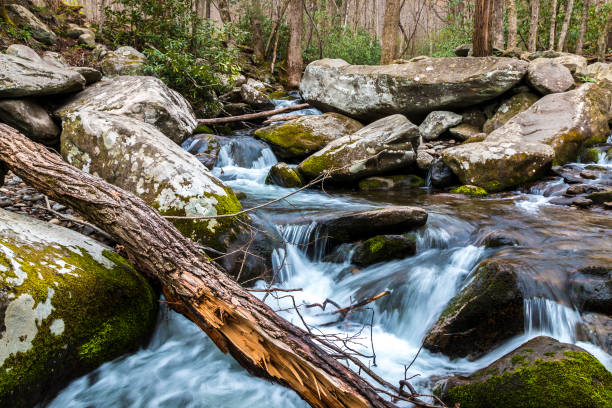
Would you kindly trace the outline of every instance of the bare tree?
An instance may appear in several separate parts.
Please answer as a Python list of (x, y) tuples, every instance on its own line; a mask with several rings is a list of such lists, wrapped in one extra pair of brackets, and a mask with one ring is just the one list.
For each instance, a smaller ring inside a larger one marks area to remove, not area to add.
[(390, 64), (396, 57), (398, 52), (399, 24), (400, 20), (401, 0), (387, 0), (386, 5), (384, 18), (382, 39), (381, 60), (381, 64)]
[(550, 28), (549, 37), (549, 49), (554, 49), (556, 33), (556, 29), (557, 7), (557, 0), (551, 0), (551, 6), (550, 10), (551, 16)]
[(493, 47), (502, 50), (505, 48), (504, 35), (504, 0), (493, 0)]
[(557, 51), (563, 51), (565, 46), (565, 42), (570, 23), (573, 10), (574, 0), (568, 0), (566, 12), (558, 41), (557, 47)]
[(477, 57), (491, 56), (492, 52), (492, 40), (491, 36), (492, 16), (493, 0), (476, 0), (475, 3), (473, 36), (472, 35), (473, 55)]
[(580, 26), (575, 52), (576, 54), (581, 55), (583, 54), (583, 49), (584, 37), (586, 29), (588, 19), (588, 15), (590, 4), (590, 0), (583, 0), (583, 7), (581, 19)]
[(287, 57), (287, 68), (288, 86), (290, 89), (294, 89), (298, 88), (300, 83), (303, 65), (302, 52), (302, 37), (303, 15), (303, 0), (290, 0), (288, 16), (289, 34), (289, 41)]
[(513, 49), (517, 47), (517, 17), (516, 0), (507, 0), (508, 29), (508, 49)]
[(529, 32), (528, 49), (531, 52), (535, 52), (537, 48), (537, 35), (539, 19), (539, 8), (540, 4), (539, 0), (532, 0), (531, 7), (530, 28)]

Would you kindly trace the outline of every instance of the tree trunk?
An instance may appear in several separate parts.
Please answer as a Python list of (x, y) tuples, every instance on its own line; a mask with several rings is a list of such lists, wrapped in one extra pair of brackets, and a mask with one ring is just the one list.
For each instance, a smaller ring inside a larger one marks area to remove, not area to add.
[[(607, 42), (608, 34), (612, 25), (612, 12), (610, 12), (605, 26), (601, 28), (601, 31), (598, 37), (597, 44), (597, 51), (598, 61), (603, 62), (607, 61), (605, 56), (607, 49)], [(600, 4), (600, 10), (604, 5), (608, 3), (609, 0), (602, 0)]]
[(551, 17), (549, 37), (549, 49), (552, 50), (554, 49), (556, 34), (556, 29), (557, 7), (557, 0), (552, 0), (550, 12), (551, 12)]
[(502, 50), (505, 48), (504, 33), (504, 0), (494, 0), (493, 5), (493, 21), (492, 25), (493, 33), (493, 47)]
[(231, 23), (231, 16), (229, 8), (228, 0), (218, 0), (217, 4), (221, 19), (224, 24), (227, 23)]
[(334, 407), (394, 407), (391, 403), (381, 398), (368, 382), (327, 354), (312, 338), (310, 334), (281, 318), (270, 308), (224, 274), (217, 266), (201, 253), (193, 242), (186, 238), (167, 220), (136, 196), (71, 166), (41, 145), (34, 143), (7, 125), (0, 124), (0, 159), (17, 175), (30, 185), (51, 198), (72, 208), (93, 224), (103, 229), (122, 245), (129, 259), (139, 271), (159, 281), (170, 306), (197, 324), (224, 353), (229, 353), (251, 374), (271, 380), (294, 390), (313, 407), (329, 408)]
[(289, 35), (289, 41), (287, 57), (287, 65), (288, 87), (291, 89), (297, 89), (300, 83), (303, 65), (302, 52), (302, 36), (303, 14), (303, 0), (290, 0), (288, 15)]
[(560, 52), (564, 50), (567, 34), (573, 11), (574, 0), (568, 0), (566, 12), (563, 23), (561, 32), (558, 40), (557, 49)]
[(251, 20), (253, 32), (252, 36), (253, 42), (253, 60), (256, 64), (260, 64), (264, 62), (264, 45), (262, 31), (262, 22), (263, 18), (260, 0), (253, 0), (251, 10)]
[(474, 25), (472, 42), (473, 48), (473, 57), (483, 57), (492, 55), (492, 40), (491, 36), (492, 20), (492, 12), (493, 0), (476, 0), (474, 15)]
[(579, 55), (583, 55), (583, 49), (584, 37), (588, 20), (588, 14), (589, 10), (590, 2), (589, 0), (583, 0), (583, 7), (580, 26), (579, 32), (576, 45), (575, 53)]
[(381, 64), (389, 64), (397, 57), (399, 32), (399, 27), (401, 4), (401, 0), (387, 0), (386, 4), (383, 27), (381, 57)]
[(5, 0), (0, 0), (0, 17), (7, 25), (14, 26), (14, 24), (10, 18), (7, 12), (5, 5)]
[(205, 9), (205, 17), (206, 19), (210, 19), (211, 17), (211, 0), (206, 0)]
[(531, 7), (531, 12), (530, 25), (528, 45), (528, 50), (531, 52), (535, 52), (537, 49), (537, 37), (539, 18), (539, 0), (532, 0)]
[(508, 0), (507, 3), (508, 25), (508, 49), (512, 49), (517, 48), (518, 43), (517, 38), (517, 17), (516, 0)]

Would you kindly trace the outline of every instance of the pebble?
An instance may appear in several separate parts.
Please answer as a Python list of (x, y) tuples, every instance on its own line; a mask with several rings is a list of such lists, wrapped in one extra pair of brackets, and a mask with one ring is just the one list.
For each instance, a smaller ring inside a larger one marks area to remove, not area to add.
[(597, 175), (596, 175), (593, 173), (588, 171), (584, 171), (580, 173), (580, 176), (585, 179), (593, 180), (597, 179)]

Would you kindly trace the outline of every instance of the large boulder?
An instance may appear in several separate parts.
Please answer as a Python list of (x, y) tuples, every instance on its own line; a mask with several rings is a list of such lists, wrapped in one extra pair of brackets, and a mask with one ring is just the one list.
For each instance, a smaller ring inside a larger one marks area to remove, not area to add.
[(583, 73), (587, 66), (587, 59), (584, 57), (579, 55), (567, 53), (557, 57), (553, 58), (554, 61), (563, 65), (573, 74), (578, 74)]
[(48, 45), (53, 45), (57, 40), (57, 35), (45, 24), (29, 10), (25, 7), (19, 4), (6, 4), (6, 10), (14, 23), (28, 29), (34, 39)]
[(561, 343), (549, 337), (540, 336), (529, 341), (490, 365), (466, 377), (456, 376), (446, 380), (437, 390), (447, 406), (459, 406), (463, 408), (514, 407), (551, 408), (602, 408), (612, 406), (612, 374), (594, 357), (582, 348), (571, 344)]
[(86, 111), (104, 112), (128, 116), (153, 125), (176, 143), (180, 143), (190, 136), (196, 127), (196, 119), (190, 104), (177, 92), (171, 89), (160, 80), (154, 77), (144, 76), (119, 76), (101, 81), (70, 98), (67, 102), (57, 109), (56, 114), (63, 119), (75, 112)]
[(83, 89), (86, 81), (79, 73), (66, 69), (54, 67), (46, 63), (41, 60), (35, 61), (0, 53), (0, 98), (22, 97), (29, 96), (43, 96), (76, 92)]
[(484, 123), (482, 132), (489, 133), (505, 124), (509, 120), (518, 114), (529, 108), (532, 105), (539, 99), (538, 96), (528, 92), (521, 92), (504, 101), (497, 109), (493, 116)]
[(41, 58), (36, 51), (29, 47), (21, 44), (12, 44), (7, 48), (5, 52), (6, 54), (36, 62), (41, 60)]
[(612, 82), (612, 64), (599, 62), (597, 62), (587, 66), (584, 72), (586, 74), (597, 81), (606, 80)]
[(115, 51), (107, 51), (101, 59), (100, 65), (105, 76), (128, 75), (142, 75), (146, 61), (146, 56), (132, 47), (126, 46), (117, 48)]
[(600, 266), (589, 268), (584, 268), (574, 273), (570, 276), (569, 283), (570, 295), (574, 304), (581, 310), (607, 314), (612, 316), (612, 265), (608, 265), (608, 267)]
[(526, 266), (519, 262), (505, 259), (491, 259), (482, 262), (476, 269), (472, 280), (451, 300), (425, 338), (423, 344), (426, 349), (436, 352), (440, 352), (452, 358), (463, 357), (476, 359), (515, 335), (522, 333), (524, 329), (523, 296), (519, 284), (519, 274)]
[(333, 113), (328, 113), (321, 115), (308, 115), (292, 120), (258, 129), (254, 132), (255, 136), (267, 142), (279, 159), (288, 160), (303, 159), (309, 155), (321, 149), (330, 142), (347, 135), (353, 134), (364, 126), (358, 122), (341, 114)]
[(470, 184), (485, 188), (488, 192), (504, 190), (540, 177), (551, 164), (562, 164), (575, 159), (583, 148), (594, 143), (605, 141), (609, 132), (607, 117), (609, 106), (606, 94), (596, 84), (588, 83), (573, 91), (547, 95), (488, 135), (484, 141), (450, 148), (443, 151), (442, 158), (458, 177), (463, 184)]
[(28, 99), (6, 99), (0, 101), (0, 121), (1, 121), (13, 127), (34, 141), (46, 144), (55, 144), (59, 139), (60, 129), (53, 121), (45, 109), (32, 100)]
[(527, 82), (537, 91), (544, 95), (554, 93), (565, 92), (574, 85), (574, 79), (569, 69), (552, 59), (544, 58), (539, 58), (529, 62), (527, 77)]
[(52, 395), (74, 378), (94, 369), (101, 364), (137, 349), (147, 338), (154, 326), (156, 313), (156, 295), (145, 279), (136, 272), (128, 262), (97, 241), (70, 230), (0, 209), (0, 407), (31, 407)]
[(436, 139), (443, 133), (450, 128), (461, 124), (462, 120), (462, 116), (450, 111), (434, 111), (429, 113), (419, 127), (419, 129), (424, 140), (428, 141)]
[[(129, 117), (105, 112), (84, 111), (65, 114), (61, 139), (61, 152), (63, 157), (73, 165), (137, 195), (165, 215), (210, 216), (235, 213), (241, 210), (241, 206), (232, 190), (215, 177), (193, 156), (174, 143), (153, 126)], [(231, 239), (235, 234), (237, 221), (231, 218), (220, 219), (174, 220), (174, 224), (185, 236), (219, 250), (225, 250)]]
[(327, 171), (331, 177), (332, 181), (352, 181), (398, 169), (405, 168), (414, 163), (416, 159), (416, 149), (419, 143), (420, 133), (418, 127), (402, 115), (397, 114), (376, 121), (354, 133), (337, 139), (329, 143), (326, 147), (310, 156), (299, 164), (300, 171), (308, 178), (313, 179)]
[(528, 63), (517, 59), (489, 57), (485, 58), (466, 58), (454, 57), (426, 59), (402, 64), (375, 66), (351, 65), (340, 59), (325, 59), (313, 62), (307, 66), (301, 82), (300, 89), (305, 100), (314, 106), (326, 111), (334, 110), (352, 117), (367, 119), (379, 118), (400, 112), (410, 117), (417, 116), (421, 117), (434, 110), (441, 110), (468, 106), (489, 100), (500, 95), (511, 88), (521, 80), (526, 72)]

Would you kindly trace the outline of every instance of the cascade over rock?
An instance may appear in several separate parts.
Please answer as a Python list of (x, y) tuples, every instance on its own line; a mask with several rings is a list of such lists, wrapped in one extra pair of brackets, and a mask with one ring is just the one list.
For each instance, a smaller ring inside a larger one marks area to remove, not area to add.
[(324, 59), (313, 62), (306, 67), (300, 86), (301, 93), (306, 101), (319, 109), (336, 111), (358, 119), (373, 119), (399, 113), (412, 117), (424, 116), (428, 112), (472, 105), (495, 98), (511, 88), (523, 78), (527, 70), (528, 63), (517, 59), (493, 57), (481, 58), (432, 58), (401, 64), (378, 66), (351, 65), (340, 59)]

